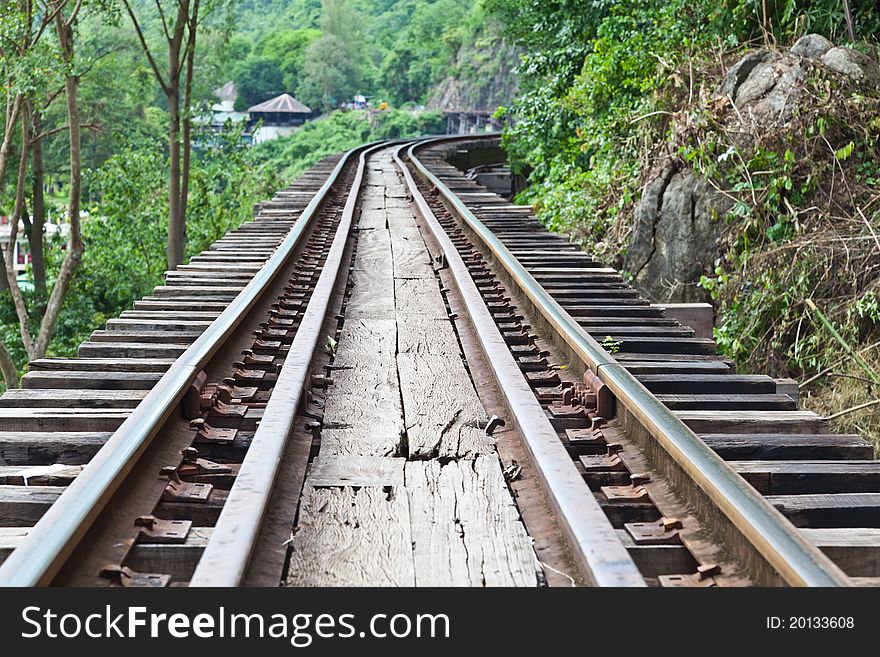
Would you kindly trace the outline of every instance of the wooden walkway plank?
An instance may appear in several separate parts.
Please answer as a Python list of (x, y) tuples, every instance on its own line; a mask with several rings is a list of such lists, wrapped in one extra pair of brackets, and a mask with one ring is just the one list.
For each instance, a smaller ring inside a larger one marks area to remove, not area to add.
[(297, 531), (292, 538), (288, 586), (413, 586), (415, 582), (413, 567), (408, 498), (400, 487), (366, 487), (317, 488), (307, 484), (302, 494)]
[(529, 538), (519, 518), (519, 514), (508, 491), (496, 458), (492, 456), (451, 461), (443, 465), (437, 460), (406, 463), (405, 473), (411, 513), (416, 585), (421, 586), (533, 586), (537, 584), (535, 555)]
[(851, 577), (880, 577), (880, 529), (872, 528), (805, 528), (801, 530), (805, 538), (818, 547), (828, 556), (832, 559)]
[(87, 463), (111, 436), (111, 432), (95, 432), (91, 431), (75, 432), (65, 432), (57, 431), (42, 433), (19, 431), (0, 431), (0, 465), (49, 465), (57, 463), (80, 465)]
[(395, 267), (394, 290), (395, 305), (397, 309), (398, 317), (405, 320), (411, 317), (422, 317), (436, 319), (448, 319), (449, 313), (443, 301), (438, 282), (433, 276), (429, 279), (425, 278), (415, 278), (399, 277)]
[(481, 428), (485, 424), (487, 417), (459, 356), (453, 355), (438, 356), (424, 353), (399, 353), (397, 357), (409, 455), (410, 459), (441, 458), (466, 458), (494, 452), (494, 442)]
[(355, 320), (347, 319), (339, 337), (332, 375), (334, 383), (328, 390), (324, 411), (321, 452), (328, 455), (393, 456), (401, 452), (401, 437), (404, 431), (400, 393), (395, 361), (396, 324), (393, 320), (373, 319)]
[(362, 199), (359, 239), (351, 274), (352, 285), (332, 367), (333, 384), (327, 391), (319, 456), (311, 464), (301, 499), (297, 525), (292, 539), (288, 586), (411, 586), (415, 585), (500, 586), (533, 586), (537, 584), (535, 554), (504, 479), (492, 438), (484, 432), (486, 414), (470, 378), (424, 242), (388, 156), (379, 158), (367, 174), (368, 189)]
[(317, 456), (310, 465), (308, 475), (309, 485), (314, 487), (373, 486), (402, 486), (404, 482), (404, 458), (365, 457), (361, 456)]

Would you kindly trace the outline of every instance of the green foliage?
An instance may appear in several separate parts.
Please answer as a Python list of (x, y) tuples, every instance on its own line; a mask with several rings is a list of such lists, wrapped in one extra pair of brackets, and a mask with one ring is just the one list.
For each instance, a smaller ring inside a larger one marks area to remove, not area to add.
[(227, 77), (235, 82), (238, 92), (236, 107), (241, 110), (283, 93), (295, 93), (304, 71), (306, 50), (313, 41), (320, 36), (320, 31), (310, 28), (290, 29), (280, 29), (266, 34), (253, 44), (246, 38), (239, 36), (233, 37), (227, 46), (224, 72)]
[(805, 310), (803, 299), (814, 299), (838, 332), (854, 343), (870, 338), (876, 328), (875, 278), (871, 273), (879, 256), (876, 237), (880, 216), (870, 208), (877, 193), (876, 163), (880, 157), (880, 124), (875, 120), (880, 110), (880, 96), (875, 89), (863, 89), (821, 68), (813, 68), (803, 82), (796, 112), (779, 128), (760, 132), (746, 146), (735, 137), (746, 129), (738, 112), (726, 105), (691, 108), (680, 118), (692, 127), (687, 131), (680, 130), (677, 151), (682, 160), (723, 188), (732, 205), (725, 219), (730, 226), (714, 276), (704, 276), (699, 283), (718, 305), (716, 339), (724, 352), (747, 366), (781, 374), (808, 372), (827, 365), (838, 357), (839, 348)]
[(447, 74), (449, 65), (461, 45), (473, 28), (467, 22), (468, 14), (479, 15), (474, 9), (472, 3), (461, 0), (437, 0), (433, 2), (414, 3), (406, 28), (398, 32), (382, 60), (378, 73), (380, 88), (386, 90), (391, 101), (400, 104), (409, 101), (424, 101), (431, 88)]
[(411, 112), (403, 110), (389, 110), (380, 112), (358, 111), (343, 112), (337, 111), (320, 120), (309, 122), (289, 136), (260, 144), (255, 149), (255, 156), (268, 168), (279, 171), (284, 179), (292, 179), (324, 157), (347, 150), (363, 143), (380, 139), (406, 137), (441, 133), (445, 125), (442, 116), (439, 112)]
[[(108, 319), (116, 316), (162, 281), (165, 265), (165, 245), (167, 225), (167, 157), (163, 139), (124, 142), (91, 177), (91, 186), (100, 201), (90, 208), (82, 223), (85, 248), (80, 269), (74, 278), (50, 346), (51, 355), (74, 356), (79, 344)], [(254, 203), (267, 196), (280, 185), (273, 172), (257, 163), (253, 151), (244, 145), (238, 128), (229, 125), (221, 134), (200, 134), (192, 168), (186, 251), (187, 257), (195, 254), (250, 216)], [(27, 359), (17, 333), (17, 323), (10, 295), (7, 291), (0, 296), (0, 333), (21, 369)], [(58, 240), (47, 247), (47, 270), (56, 273), (63, 255), (62, 241)], [(46, 301), (37, 294), (29, 291), (27, 299), (34, 318), (38, 320)]]
[(514, 106), (506, 111), (513, 122), (505, 134), (505, 145), (516, 169), (529, 175), (530, 185), (520, 200), (536, 204), (542, 219), (554, 229), (573, 232), (590, 249), (601, 255), (607, 251), (606, 233), (615, 228), (638, 194), (639, 154), (664, 133), (664, 109), (683, 82), (674, 78), (678, 64), (688, 58), (690, 53), (713, 42), (717, 35), (705, 26), (729, 20), (730, 16), (709, 2), (643, 0), (594, 3), (540, 3), (529, 0), (493, 0), (486, 4), (505, 20), (508, 35), (526, 47), (519, 68), (521, 92)]
[(235, 106), (238, 110), (245, 110), (249, 107), (286, 92), (283, 73), (273, 60), (267, 57), (251, 56), (246, 59), (237, 66), (233, 75), (238, 94)]
[[(256, 70), (247, 60), (259, 58), (274, 71), (265, 75), (276, 81), (280, 71), (284, 90), (317, 108), (329, 109), (349, 100), (355, 92), (399, 105), (410, 102), (422, 104), (427, 101), (433, 87), (450, 74), (469, 74), (454, 68), (456, 56), (462, 49), (472, 46), (499, 58), (506, 54), (494, 41), (479, 47), (476, 43), (487, 22), (481, 4), (466, 0), (334, 0), (328, 3), (317, 0), (250, 0), (236, 3), (235, 31), (226, 48), (224, 74), (235, 81), (248, 100), (240, 101), (240, 109), (267, 98), (276, 85), (254, 85)], [(280, 25), (294, 26), (298, 29), (278, 29)]]
[(95, 298), (96, 310), (110, 317), (116, 308), (125, 308), (149, 290), (162, 276), (165, 260), (164, 251), (167, 232), (167, 209), (164, 141), (157, 140), (125, 144), (94, 174), (96, 188), (101, 200), (83, 222), (85, 249), (80, 272), (75, 279), (73, 295)]
[(361, 19), (358, 13), (347, 5), (346, 0), (322, 0), (322, 35), (313, 41), (306, 50), (302, 76), (298, 89), (299, 95), (304, 102), (312, 106), (330, 110), (351, 99), (360, 89), (362, 81), (362, 46)]
[[(327, 110), (359, 93), (403, 105), (425, 103), (433, 86), (451, 74), (468, 77), (475, 86), (491, 79), (505, 53), (493, 47), (494, 35), (484, 29), (481, 4), (459, 0), (281, 0), (203, 1), (195, 63), (192, 112), (200, 116), (215, 101), (212, 91), (231, 79), (238, 85), (240, 109), (286, 91)], [(48, 351), (53, 355), (71, 355), (90, 332), (128, 306), (162, 280), (167, 221), (167, 102), (122, 6), (109, 0), (89, 0), (78, 17), (74, 61), (82, 125), (84, 253)], [(222, 134), (195, 134), (187, 217), (186, 256), (194, 254), (251, 214), (252, 204), (322, 157), (373, 139), (441, 133), (446, 125), (438, 112), (393, 111), (332, 113), (325, 120), (308, 124), (288, 138), (250, 148), (231, 127)], [(66, 106), (59, 92), (64, 71), (51, 26), (36, 47), (19, 51), (5, 46), (0, 51), (0, 74), (13, 82), (0, 86), (0, 101), (19, 90), (31, 92), (47, 136), (41, 141), (47, 191), (47, 217), (52, 224), (63, 220), (69, 165)], [(165, 71), (163, 27), (160, 14), (150, 2), (132, 1), (160, 70)], [(0, 0), (0, 38), (8, 45), (29, 37), (21, 3)], [(0, 333), (21, 369), (26, 362), (9, 293), (0, 293)], [(65, 253), (59, 237), (46, 246), (46, 265), (50, 287)], [(47, 302), (39, 293), (25, 292), (36, 326)], [(0, 208), (7, 213), (11, 195), (9, 175), (0, 190)], [(14, 171), (18, 144), (13, 140), (11, 162)]]
[(205, 133), (198, 139), (203, 145), (197, 154), (196, 165), (191, 173), (186, 250), (187, 257), (197, 254), (251, 215), (255, 203), (272, 195), (281, 185), (276, 169), (258, 164), (255, 152), (242, 141), (240, 127), (228, 124), (221, 133)]
[(603, 348), (611, 354), (618, 353), (622, 345), (622, 341), (615, 341), (611, 335), (606, 335), (602, 342), (600, 343)]
[[(535, 205), (541, 218), (553, 229), (570, 232), (598, 257), (619, 265), (628, 240), (633, 210), (652, 157), (670, 157), (702, 173), (730, 198), (728, 237), (712, 273), (702, 277), (700, 285), (717, 305), (716, 339), (724, 352), (750, 368), (786, 375), (815, 370), (840, 356), (828, 334), (805, 313), (803, 299), (815, 298), (839, 333), (856, 344), (877, 336), (879, 314), (876, 288), (880, 219), (875, 208), (880, 172), (880, 100), (874, 90), (840, 88), (840, 79), (812, 76), (792, 123), (747, 146), (735, 136), (749, 131), (706, 101), (722, 73), (721, 56), (727, 66), (744, 44), (767, 42), (787, 45), (805, 32), (820, 32), (838, 43), (849, 42), (842, 3), (832, 0), (801, 2), (792, 0), (697, 2), (648, 0), (591, 2), (522, 0), (486, 0), (485, 7), (503, 22), (507, 36), (522, 49), (519, 71), (520, 94), (515, 103), (499, 112), (509, 123), (503, 140), (515, 168), (528, 176), (529, 186), (520, 198)], [(880, 21), (875, 2), (850, 0), (856, 37), (865, 51), (876, 45)]]

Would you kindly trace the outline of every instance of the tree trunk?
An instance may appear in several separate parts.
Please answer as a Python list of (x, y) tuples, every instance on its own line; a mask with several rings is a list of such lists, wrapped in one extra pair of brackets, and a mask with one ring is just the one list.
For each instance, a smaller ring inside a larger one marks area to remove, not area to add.
[(2, 272), (2, 275), (0, 275), (0, 292), (7, 291), (9, 288), (9, 284), (7, 279), (5, 275), (5, 259), (3, 255), (3, 249), (0, 245), (0, 272)]
[[(6, 117), (3, 141), (0, 145), (0, 185), (3, 182), (8, 165), (14, 133), (18, 121), (18, 117), (22, 103), (22, 96), (18, 93), (16, 96), (7, 96)], [(0, 275), (0, 291), (4, 291), (9, 289), (9, 284), (6, 275)], [(2, 266), (2, 272), (6, 272), (5, 260), (3, 253), (4, 246), (0, 243), (0, 266)]]
[(3, 342), (0, 340), (0, 373), (2, 373), (4, 383), (7, 389), (13, 388), (17, 388), (19, 384), (18, 372), (11, 355)]
[[(170, 271), (183, 262), (190, 154), (189, 149), (190, 126), (188, 111), (185, 115), (183, 127), (185, 146), (181, 148), (181, 77), (186, 66), (190, 78), (193, 64), (186, 58), (191, 44), (194, 49), (194, 40), (197, 23), (195, 16), (190, 17), (190, 0), (177, 0), (177, 17), (170, 30), (163, 13), (161, 18), (168, 47), (168, 79), (163, 75), (157, 61), (154, 57), (140, 23), (129, 0), (123, 0), (123, 4), (135, 29), (138, 39), (152, 70), (166, 97), (169, 111), (169, 126), (168, 130), (169, 152), (168, 196), (169, 208), (168, 236), (166, 248), (167, 267)], [(189, 101), (190, 90), (186, 88), (186, 101)], [(194, 11), (198, 12), (198, 1)]]
[(190, 178), (191, 152), (191, 126), (192, 89), (199, 7), (199, 0), (194, 0), (190, 22), (188, 43), (185, 55), (186, 59), (184, 98), (184, 110), (182, 144), (183, 150), (181, 184), (180, 211), (183, 221), (181, 240), (183, 249), (185, 245), (186, 233), (186, 218)]
[(21, 218), (25, 200), (27, 165), (30, 153), (30, 133), (29, 114), (25, 108), (20, 114), (21, 128), (21, 148), (17, 178), (14, 210), (9, 220), (10, 234), (4, 250), (5, 272), (19, 322), (19, 326), (22, 342), (29, 356), (33, 358), (34, 342), (30, 332), (30, 321), (28, 309), (17, 279), (15, 250), (18, 237), (18, 225)]
[[(77, 78), (73, 75), (67, 75), (65, 79), (65, 90), (69, 127), (69, 152), (70, 174), (68, 208), (69, 230), (67, 250), (55, 284), (50, 295), (31, 359), (40, 358), (44, 356), (50, 342), (68, 290), (71, 279), (82, 258), (83, 246), (80, 225), (81, 173), (81, 137), (80, 120), (77, 101)], [(69, 65), (73, 57), (73, 27), (65, 22), (60, 11), (55, 17), (56, 31), (64, 60)]]
[(178, 12), (172, 36), (169, 41), (168, 62), (169, 78), (165, 89), (169, 111), (169, 218), (167, 252), (168, 270), (173, 269), (183, 262), (185, 223), (185, 211), (182, 205), (181, 178), (182, 159), (181, 144), (181, 131), (180, 84), (183, 65), (181, 58), (184, 54), (184, 37), (189, 16), (189, 0), (178, 0)]
[(183, 253), (183, 242), (184, 220), (181, 214), (181, 155), (180, 132), (179, 86), (179, 80), (172, 80), (171, 93), (168, 94), (169, 116), (169, 217), (167, 251), (167, 263), (169, 271), (182, 263)]
[[(46, 281), (44, 247), (45, 208), (44, 189), (44, 170), (41, 140), (37, 138), (32, 145), (32, 163), (33, 185), (32, 191), (33, 207), (33, 215), (31, 219), (31, 228), (28, 235), (32, 261), (35, 290), (46, 292)], [(42, 131), (41, 114), (36, 110), (32, 116), (32, 125), (34, 134), (39, 135)]]

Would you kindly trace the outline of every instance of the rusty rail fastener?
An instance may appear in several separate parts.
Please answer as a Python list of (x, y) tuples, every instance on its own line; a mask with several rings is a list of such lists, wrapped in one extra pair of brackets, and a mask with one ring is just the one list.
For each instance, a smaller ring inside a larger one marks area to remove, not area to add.
[(505, 426), (505, 421), (497, 415), (492, 415), (489, 419), (486, 425), (485, 430), (486, 435), (492, 436), (496, 428)]

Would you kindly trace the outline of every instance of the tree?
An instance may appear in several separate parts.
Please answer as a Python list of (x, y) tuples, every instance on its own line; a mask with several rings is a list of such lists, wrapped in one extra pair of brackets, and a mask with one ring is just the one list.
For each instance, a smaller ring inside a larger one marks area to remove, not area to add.
[[(4, 180), (10, 160), (13, 137), (19, 125), (19, 153), (13, 213), (10, 218), (10, 237), (3, 254), (7, 282), (13, 299), (23, 345), (31, 361), (44, 356), (58, 320), (71, 280), (83, 254), (79, 212), (81, 189), (81, 130), (77, 97), (78, 78), (74, 56), (74, 28), (83, 3), (78, 1), (71, 9), (67, 0), (56, 0), (36, 8), (29, 2), (3, 2), (2, 27), (6, 40), (0, 50), (0, 60), (6, 97), (6, 109), (3, 141), (0, 147), (0, 183)], [(57, 131), (66, 130), (69, 136), (68, 233), (67, 249), (39, 325), (36, 336), (32, 335), (30, 312), (18, 283), (13, 258), (19, 222), (26, 214), (27, 167), (33, 150), (47, 134), (40, 130), (39, 109), (34, 106), (35, 93), (56, 83), (59, 70), (63, 88), (49, 95), (49, 102), (62, 93), (65, 97), (68, 124)], [(17, 371), (6, 346), (0, 342), (0, 366), (7, 388), (18, 385)], [(50, 46), (45, 43), (45, 33), (54, 27), (56, 42)]]
[(360, 28), (361, 21), (357, 13), (343, 0), (322, 0), (321, 36), (312, 42), (305, 51), (305, 63), (298, 93), (304, 102), (328, 110), (334, 108), (357, 92), (361, 84), (363, 53), (362, 45), (363, 40)]
[(282, 73), (279, 69), (275, 61), (267, 57), (252, 57), (248, 58), (237, 67), (235, 79), (237, 94), (236, 108), (242, 110), (263, 101), (281, 94), (285, 92)]
[(401, 104), (407, 101), (423, 101), (432, 87), (449, 73), (449, 68), (461, 43), (461, 32), (466, 30), (467, 11), (474, 12), (472, 4), (461, 0), (437, 0), (431, 3), (420, 3), (416, 5), (405, 27), (398, 31), (380, 66), (379, 81), (395, 103)]
[(270, 33), (261, 38), (254, 50), (255, 54), (272, 59), (276, 64), (283, 77), (283, 86), (286, 91), (292, 92), (297, 88), (300, 78), (302, 77), (306, 50), (311, 43), (321, 35), (320, 30), (309, 28), (302, 28), (294, 30), (281, 30)]
[(163, 73), (154, 54), (154, 48), (149, 44), (140, 20), (128, 0), (123, 0), (124, 7), (135, 29), (141, 46), (149, 62), (151, 69), (167, 100), (169, 117), (168, 122), (169, 169), (168, 178), (168, 238), (166, 252), (168, 269), (172, 269), (183, 262), (191, 156), (192, 108), (192, 93), (197, 31), (200, 24), (201, 0), (174, 0), (173, 4), (175, 17), (170, 21), (160, 0), (156, 0), (156, 7), (167, 50), (167, 70)]
[(44, 166), (41, 134), (43, 125), (41, 109), (32, 103), (29, 109), (32, 121), (32, 141), (31, 158), (32, 180), (32, 217), (25, 210), (22, 217), (29, 244), (34, 281), (34, 285), (37, 291), (46, 292), (46, 278), (44, 244), (44, 230), (46, 215), (44, 193)]

